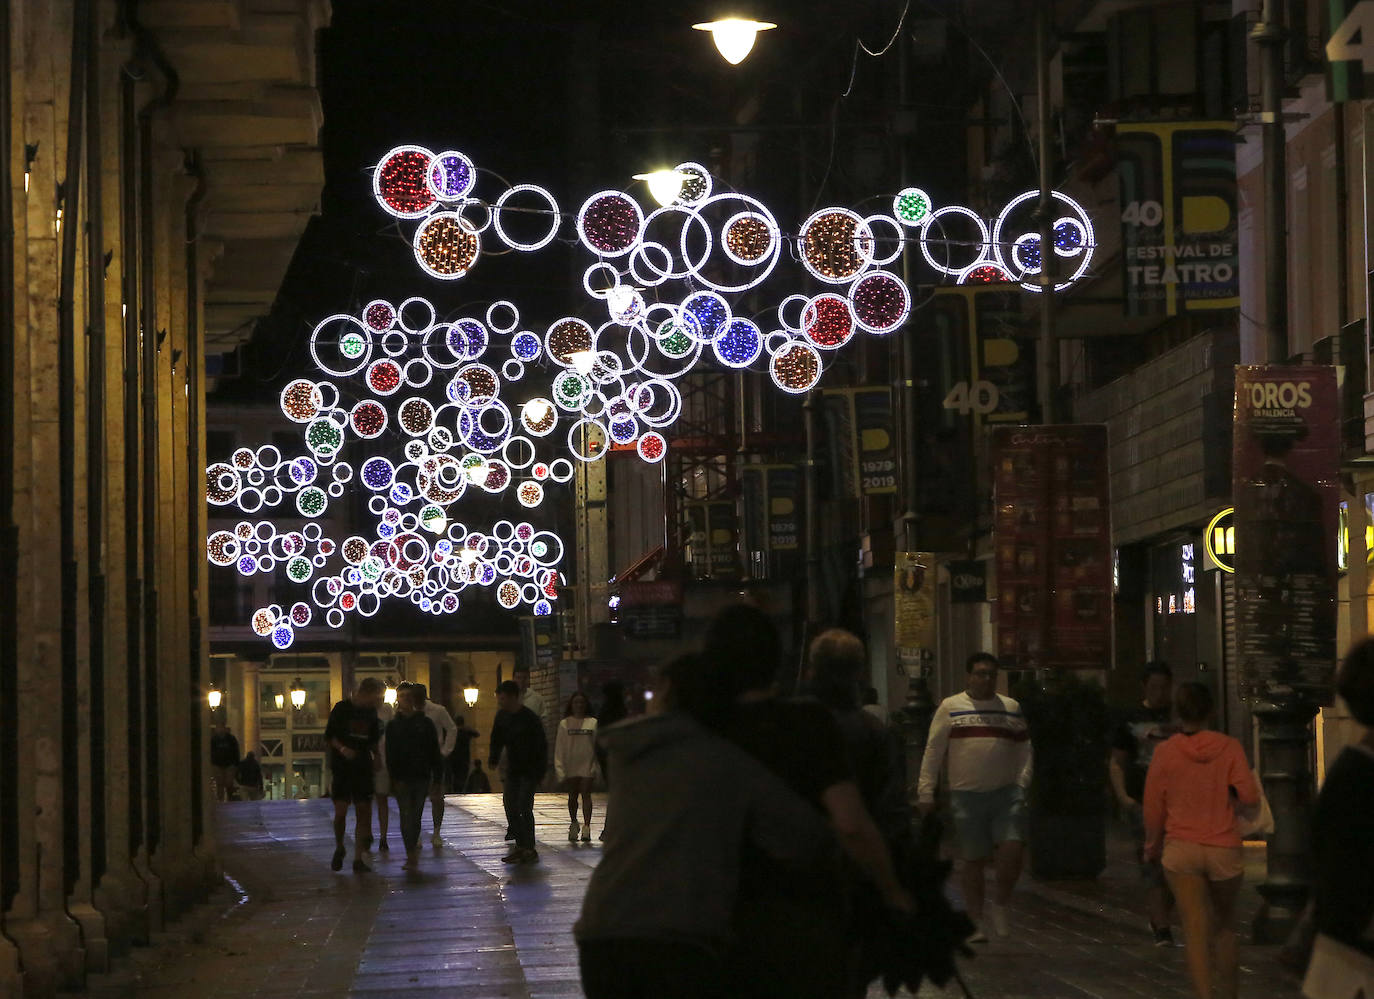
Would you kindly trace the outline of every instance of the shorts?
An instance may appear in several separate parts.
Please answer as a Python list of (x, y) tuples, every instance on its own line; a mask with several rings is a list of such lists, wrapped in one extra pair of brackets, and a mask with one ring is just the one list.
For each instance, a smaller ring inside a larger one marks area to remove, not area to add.
[(1143, 817), (1143, 810), (1138, 803), (1125, 810), (1125, 818), (1132, 836), (1140, 876), (1142, 881), (1149, 887), (1159, 887), (1167, 890), (1167, 883), (1164, 876), (1164, 870), (1159, 860), (1150, 860), (1145, 857), (1146, 835)]
[(331, 771), (331, 797), (334, 801), (369, 802), (377, 792), (374, 772), (369, 758), (364, 766), (337, 768)]
[(1012, 785), (989, 791), (950, 791), (956, 840), (961, 858), (968, 860), (981, 860), (991, 856), (996, 846), (1004, 842), (1024, 840), (1024, 792), (1018, 785)]
[(1239, 846), (1232, 847), (1201, 844), (1180, 840), (1166, 840), (1163, 851), (1162, 864), (1165, 871), (1176, 874), (1205, 876), (1209, 881), (1216, 882), (1229, 881), (1241, 876), (1244, 871), (1243, 848)]

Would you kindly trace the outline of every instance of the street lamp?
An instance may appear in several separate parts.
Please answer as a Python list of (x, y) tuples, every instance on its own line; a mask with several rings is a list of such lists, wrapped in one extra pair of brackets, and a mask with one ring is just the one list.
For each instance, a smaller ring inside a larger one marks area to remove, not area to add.
[(553, 406), (546, 399), (531, 399), (525, 403), (522, 409), (522, 414), (526, 421), (537, 425), (542, 423), (550, 414)]
[(567, 356), (575, 370), (584, 376), (590, 374), (597, 361), (597, 352), (593, 350), (581, 350), (570, 352)]
[(388, 678), (384, 692), (383, 699), (385, 704), (389, 706), (395, 706), (397, 699), (397, 691), (390, 678)]
[(304, 706), (306, 699), (307, 693), (300, 678), (298, 677), (293, 680), (290, 692), (290, 699), (293, 707), (299, 710)]
[(473, 708), (478, 700), (479, 690), (474, 677), (470, 671), (469, 681), (463, 690), (463, 698), (468, 708)]
[(747, 57), (752, 49), (758, 32), (776, 28), (777, 24), (745, 18), (737, 18), (731, 17), (708, 22), (697, 23), (692, 26), (695, 30), (709, 31), (718, 50), (723, 58), (732, 65), (737, 65)]
[(478, 462), (466, 465), (465, 470), (469, 483), (476, 486), (480, 486), (484, 484), (489, 476), (490, 472), (490, 468), (485, 461)]
[(207, 702), (209, 707), (212, 711), (217, 709), (221, 706), (222, 700), (222, 692), (212, 685), (207, 694)]
[(284, 709), (285, 701), (285, 696), (282, 692), (277, 692), (274, 697), (276, 710), (280, 711)]
[(633, 175), (633, 179), (646, 182), (651, 195), (660, 206), (666, 207), (674, 203), (680, 194), (685, 180), (684, 172), (674, 169), (660, 169), (651, 172)]

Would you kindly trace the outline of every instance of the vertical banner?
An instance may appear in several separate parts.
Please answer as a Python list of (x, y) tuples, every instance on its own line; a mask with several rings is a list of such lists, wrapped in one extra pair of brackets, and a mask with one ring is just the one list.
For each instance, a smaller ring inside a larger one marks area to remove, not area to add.
[(1234, 456), (1235, 549), (1240, 695), (1247, 700), (1282, 699), (1298, 693), (1330, 705), (1336, 657), (1336, 601), (1339, 516), (1339, 406), (1335, 369), (1329, 366), (1241, 366), (1236, 369)]
[(835, 475), (838, 492), (848, 497), (896, 493), (896, 459), (892, 392), (888, 387), (827, 389), (822, 391), (832, 454), (835, 460)]
[(1107, 430), (1103, 425), (1054, 425), (1026, 427), (995, 427), (990, 432), (995, 495), (994, 546), (997, 571), (998, 655), (1007, 669), (1102, 669), (1111, 666), (1113, 559), (1111, 536)]
[(934, 554), (918, 552), (897, 552), (894, 561), (894, 645), (898, 666), (905, 676), (928, 675), (934, 662), (936, 646), (935, 606), (936, 560)]
[(1173, 123), (1120, 123), (1116, 129), (1125, 282), (1125, 312), (1130, 316), (1169, 315), (1239, 306), (1237, 203), (1234, 121)]

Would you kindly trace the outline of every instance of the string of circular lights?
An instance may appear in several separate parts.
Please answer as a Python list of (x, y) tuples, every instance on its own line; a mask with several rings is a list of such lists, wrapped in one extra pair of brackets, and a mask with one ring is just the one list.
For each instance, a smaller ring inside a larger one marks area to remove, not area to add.
[[(455, 613), (468, 587), (490, 588), (501, 607), (551, 614), (564, 545), (554, 533), (503, 520), (480, 532), (455, 517), (468, 491), (513, 495), (524, 510), (540, 507), (550, 486), (571, 480), (577, 462), (595, 462), (616, 449), (651, 463), (663, 461), (684, 402), (676, 382), (708, 357), (722, 367), (763, 369), (782, 392), (804, 393), (820, 382), (826, 357), (860, 335), (890, 335), (906, 322), (912, 307), (910, 288), (888, 268), (913, 243), (933, 270), (962, 284), (1014, 282), (1036, 292), (1042, 254), (1033, 191), (1014, 198), (990, 221), (963, 205), (936, 206), (924, 191), (908, 187), (869, 216), (844, 207), (822, 207), (786, 236), (766, 204), (744, 193), (719, 189), (707, 169), (690, 161), (673, 168), (671, 189), (648, 211), (624, 191), (599, 190), (566, 215), (552, 192), (533, 184), (507, 185), (493, 200), (476, 196), (483, 172), (464, 153), (404, 145), (387, 152), (373, 172), (373, 194), (384, 212), (415, 227), (409, 238), (420, 270), (439, 281), (463, 279), (488, 252), (536, 252), (554, 241), (570, 220), (574, 242), (591, 255), (581, 283), (598, 316), (567, 315), (527, 326), (515, 302), (494, 302), (480, 315), (441, 321), (428, 299), (373, 300), (358, 312), (327, 316), (312, 331), (308, 346), (318, 376), (293, 378), (280, 393), (283, 415), (302, 428), (301, 454), (283, 455), (276, 447), (242, 448), (207, 467), (207, 501), (251, 517), (277, 514), (306, 520), (299, 529), (250, 518), (207, 539), (208, 560), (248, 576), (284, 569), (288, 581), (308, 590), (309, 599), (255, 610), (252, 628), (281, 650), (318, 617), (337, 629), (352, 612), (370, 617), (386, 598), (408, 600), (428, 614)], [(1091, 221), (1080, 204), (1057, 192), (1054, 252), (1061, 259), (1062, 289), (1087, 274), (1096, 244)], [(775, 273), (786, 249), (816, 289), (788, 295), (762, 313), (740, 315), (741, 297)], [(367, 493), (372, 537), (330, 538), (323, 532), (331, 505), (358, 488)], [(511, 399), (534, 366), (554, 369), (547, 391)]]

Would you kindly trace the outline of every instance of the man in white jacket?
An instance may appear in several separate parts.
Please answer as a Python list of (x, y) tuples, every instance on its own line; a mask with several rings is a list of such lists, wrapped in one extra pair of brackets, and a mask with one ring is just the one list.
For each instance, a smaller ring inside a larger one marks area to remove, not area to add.
[[(441, 756), (446, 762), (456, 745), (458, 727), (446, 708), (428, 699), (425, 684), (412, 683), (410, 689), (412, 700), (421, 706), (424, 714), (433, 722), (439, 735)], [(443, 772), (433, 774), (429, 793), (433, 820), (432, 847), (437, 848), (443, 845), (440, 831), (445, 809), (445, 782)]]
[(983, 926), (986, 865), (993, 858), (996, 876), (995, 900), (985, 907), (993, 929), (1001, 937), (1009, 933), (1005, 908), (1021, 871), (1023, 859), (1025, 792), (1031, 777), (1032, 755), (1027, 723), (1016, 700), (996, 693), (999, 661), (987, 652), (972, 654), (967, 663), (967, 690), (943, 700), (934, 715), (919, 777), (918, 806), (923, 814), (933, 811), (937, 784), (945, 764), (957, 842), (962, 860), (962, 884), (968, 914), (979, 927), (971, 941), (986, 942)]

